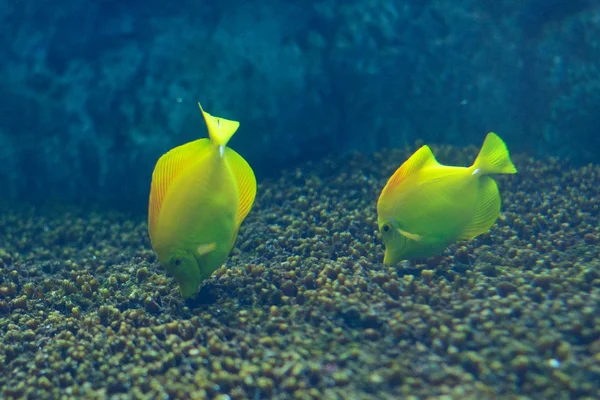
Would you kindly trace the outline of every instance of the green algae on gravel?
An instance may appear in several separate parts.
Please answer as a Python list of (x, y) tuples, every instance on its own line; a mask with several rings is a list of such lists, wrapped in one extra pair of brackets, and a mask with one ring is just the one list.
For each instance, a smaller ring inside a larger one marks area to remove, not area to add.
[[(428, 396), (466, 397), (600, 398), (600, 209), (600, 166), (573, 169), (556, 159), (538, 161), (519, 156), (512, 157), (520, 172), (514, 179), (497, 177), (503, 200), (503, 215), (489, 232), (468, 243), (460, 243), (421, 264), (382, 265), (383, 243), (376, 230), (375, 200), (389, 176), (411, 152), (407, 149), (306, 165), (260, 185), (256, 205), (243, 226), (230, 258), (204, 285), (194, 302), (183, 303), (174, 280), (165, 276), (150, 247), (144, 219), (115, 213), (3, 206), (0, 219), (0, 386), (4, 397), (151, 398), (169, 396), (180, 398), (417, 398)], [(440, 162), (467, 163), (478, 150), (434, 146)]]

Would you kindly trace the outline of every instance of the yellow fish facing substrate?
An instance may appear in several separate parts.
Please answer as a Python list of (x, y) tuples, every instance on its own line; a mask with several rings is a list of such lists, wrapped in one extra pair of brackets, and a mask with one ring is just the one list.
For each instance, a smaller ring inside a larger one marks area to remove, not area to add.
[(242, 157), (226, 145), (239, 126), (239, 122), (212, 116), (203, 110), (198, 102), (207, 126), (209, 137), (193, 141), (170, 150), (158, 160), (153, 173), (149, 201), (149, 234), (153, 248), (166, 271), (178, 282), (182, 296), (188, 298), (195, 295), (202, 281), (207, 278), (224, 263), (234, 245), (240, 225), (251, 209), (256, 195), (256, 180), (252, 169)]
[(425, 145), (415, 152), (391, 177), (382, 191), (377, 204), (378, 226), (385, 243), (384, 264), (395, 264), (402, 260), (424, 258), (440, 253), (449, 245), (458, 241), (471, 239), (489, 230), (500, 214), (501, 201), (497, 185), (491, 174), (512, 174), (518, 172), (510, 159), (505, 143), (494, 133), (488, 133), (480, 152), (472, 166), (468, 167), (445, 166), (438, 163), (429, 147)]

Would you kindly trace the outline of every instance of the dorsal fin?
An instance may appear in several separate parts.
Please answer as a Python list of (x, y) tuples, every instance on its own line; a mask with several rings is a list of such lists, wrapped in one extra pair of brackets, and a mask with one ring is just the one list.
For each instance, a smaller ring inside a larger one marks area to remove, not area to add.
[(203, 138), (177, 147), (164, 154), (157, 162), (153, 172), (150, 192), (148, 221), (150, 234), (152, 237), (157, 219), (162, 208), (164, 198), (174, 180), (189, 166), (200, 157), (204, 149), (211, 145), (210, 139)]
[(227, 147), (225, 154), (225, 158), (232, 171), (237, 183), (239, 195), (239, 206), (237, 223), (238, 227), (242, 222), (250, 211), (254, 202), (256, 194), (256, 180), (252, 169), (249, 165), (238, 153)]
[(204, 111), (200, 103), (198, 101), (198, 105), (202, 113), (206, 123), (210, 140), (219, 146), (225, 147), (230, 139), (239, 127), (239, 122), (214, 116)]
[(415, 172), (427, 166), (439, 165), (429, 146), (425, 145), (419, 149), (407, 160), (400, 166), (388, 181), (383, 190), (382, 194), (388, 190), (392, 190), (396, 187), (410, 175)]

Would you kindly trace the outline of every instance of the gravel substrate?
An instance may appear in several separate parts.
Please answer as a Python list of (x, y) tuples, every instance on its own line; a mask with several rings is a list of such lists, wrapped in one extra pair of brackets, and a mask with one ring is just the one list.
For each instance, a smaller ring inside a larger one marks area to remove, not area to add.
[[(382, 241), (376, 227), (376, 200), (389, 175), (417, 148), (406, 149), (310, 164), (259, 185), (256, 204), (241, 228), (237, 243), (225, 266), (215, 272), (192, 302), (183, 303), (175, 282), (164, 273), (150, 247), (144, 211), (135, 217), (113, 212), (3, 205), (0, 217), (0, 385), (4, 398), (174, 398), (256, 399), (273, 398), (323, 399), (398, 398), (529, 398), (600, 398), (600, 166), (573, 169), (557, 159), (539, 161), (513, 155), (518, 175), (497, 177), (503, 201), (503, 214), (491, 231), (472, 241), (451, 246), (442, 255), (417, 263), (384, 266)], [(478, 150), (431, 146), (440, 163), (468, 165)]]

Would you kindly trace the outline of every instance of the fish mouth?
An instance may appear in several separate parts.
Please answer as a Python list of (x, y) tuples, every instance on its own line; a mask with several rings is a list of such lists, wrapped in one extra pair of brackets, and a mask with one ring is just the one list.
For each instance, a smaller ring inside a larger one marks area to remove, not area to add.
[(400, 257), (397, 257), (394, 253), (394, 256), (391, 251), (387, 250), (384, 253), (384, 257), (383, 264), (386, 265), (390, 265), (395, 264), (400, 261)]
[(181, 265), (174, 275), (175, 279), (180, 287), (180, 292), (183, 298), (187, 299), (196, 295), (203, 280), (200, 267), (197, 261), (191, 256), (185, 257), (185, 262)]
[(191, 297), (195, 296), (198, 291), (199, 287), (199, 282), (196, 282), (192, 280), (186, 279), (180, 279), (182, 280), (178, 280), (179, 288), (180, 286), (180, 292), (183, 298), (187, 299)]

